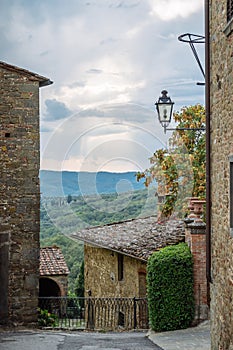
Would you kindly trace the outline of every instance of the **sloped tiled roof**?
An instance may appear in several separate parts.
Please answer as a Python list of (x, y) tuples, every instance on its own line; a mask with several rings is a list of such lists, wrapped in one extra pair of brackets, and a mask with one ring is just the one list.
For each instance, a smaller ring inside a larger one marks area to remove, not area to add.
[(39, 83), (40, 87), (52, 84), (53, 82), (49, 79), (36, 73), (34, 73), (28, 70), (12, 65), (2, 61), (0, 61), (0, 67), (1, 67), (7, 70), (16, 72), (23, 75), (28, 77), (32, 80), (39, 81)]
[(40, 248), (40, 276), (57, 275), (67, 275), (69, 274), (69, 270), (65, 261), (64, 257), (60, 248), (55, 246), (51, 246), (53, 247), (48, 247)]
[(176, 244), (183, 241), (185, 233), (183, 221), (174, 220), (170, 220), (160, 225), (157, 221), (157, 217), (153, 217), (140, 218), (119, 223), (105, 225), (82, 230), (72, 234), (70, 238), (83, 241), (89, 244), (119, 252), (123, 254), (128, 255), (141, 260), (146, 261), (153, 252), (162, 248), (168, 245)]

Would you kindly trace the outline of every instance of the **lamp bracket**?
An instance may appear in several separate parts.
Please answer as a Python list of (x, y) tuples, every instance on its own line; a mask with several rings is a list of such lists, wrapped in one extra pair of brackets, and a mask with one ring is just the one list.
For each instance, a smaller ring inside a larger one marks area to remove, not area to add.
[(164, 126), (164, 130), (165, 134), (167, 130), (170, 131), (174, 131), (179, 130), (183, 131), (188, 130), (200, 131), (204, 131), (207, 129), (203, 127), (204, 128), (166, 128), (166, 126)]
[(178, 38), (179, 41), (188, 43), (190, 46), (196, 60), (202, 73), (204, 78), (205, 78), (205, 73), (200, 60), (194, 44), (205, 43), (205, 36), (194, 34), (188, 33), (187, 33), (180, 35)]

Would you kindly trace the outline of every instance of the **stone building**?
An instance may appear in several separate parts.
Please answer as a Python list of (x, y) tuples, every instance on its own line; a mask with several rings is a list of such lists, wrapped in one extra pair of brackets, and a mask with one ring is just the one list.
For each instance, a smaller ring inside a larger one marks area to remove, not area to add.
[(149, 217), (145, 218), (140, 218), (119, 223), (106, 225), (82, 230), (72, 235), (72, 238), (84, 241), (85, 288), (86, 296), (88, 296), (88, 292), (93, 297), (146, 297), (146, 267), (149, 256), (154, 252), (168, 245), (177, 244), (180, 242), (187, 241), (194, 256), (194, 284), (196, 307), (196, 316), (195, 318), (197, 322), (208, 317), (207, 292), (206, 274), (205, 263), (206, 259), (205, 250), (205, 225), (192, 223), (186, 227), (182, 221), (170, 220), (162, 224), (158, 224), (157, 217)]
[(147, 217), (149, 218), (131, 220), (120, 223), (106, 225), (82, 230), (72, 235), (73, 238), (85, 241), (84, 254), (84, 263), (85, 289), (86, 293), (90, 290), (93, 297), (146, 297), (146, 266), (147, 260), (153, 252), (169, 244), (175, 244), (184, 240), (184, 226), (180, 223), (174, 223), (170, 226), (170, 230), (165, 233), (164, 226), (160, 225), (155, 225), (157, 219), (154, 217)]
[(39, 291), (39, 297), (63, 297), (67, 296), (68, 288), (68, 278), (69, 270), (65, 261), (64, 257), (60, 248), (56, 246), (46, 247), (40, 248), (40, 268)]
[(207, 25), (207, 31), (209, 25), (209, 36), (206, 32), (207, 45), (207, 50), (209, 47), (209, 54), (206, 68), (210, 67), (207, 73), (207, 104), (209, 92), (210, 139), (211, 203), (210, 221), (211, 225), (211, 318), (211, 349), (216, 350), (233, 350), (233, 234), (233, 0), (212, 0), (207, 2), (208, 7), (206, 15)]
[(39, 109), (39, 88), (51, 84), (49, 79), (24, 69), (0, 61), (0, 113), (1, 121), (0, 128), (1, 170), (0, 179), (1, 183), (0, 192), (0, 307), (0, 324), (30, 324), (37, 321), (37, 312), (39, 284), (39, 239), (40, 223), (39, 219), (40, 199), (39, 171), (40, 165)]

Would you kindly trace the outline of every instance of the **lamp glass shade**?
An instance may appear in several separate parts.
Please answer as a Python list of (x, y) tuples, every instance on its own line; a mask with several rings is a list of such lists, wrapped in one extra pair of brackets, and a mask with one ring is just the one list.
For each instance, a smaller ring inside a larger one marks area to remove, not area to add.
[(155, 103), (158, 114), (158, 117), (159, 121), (163, 127), (167, 127), (171, 121), (172, 114), (174, 102), (173, 103), (168, 95), (167, 97), (167, 91), (165, 90), (162, 91), (162, 96), (160, 97), (157, 103)]
[(159, 121), (162, 125), (162, 126), (166, 125), (167, 126), (171, 121), (172, 112), (173, 106), (172, 104), (160, 104), (159, 102), (158, 107), (158, 113)]

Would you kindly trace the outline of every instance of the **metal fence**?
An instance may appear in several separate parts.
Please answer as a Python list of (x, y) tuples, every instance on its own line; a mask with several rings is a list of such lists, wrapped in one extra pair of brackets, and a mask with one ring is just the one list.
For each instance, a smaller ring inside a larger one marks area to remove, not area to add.
[(57, 324), (56, 326), (64, 328), (69, 328), (93, 330), (121, 330), (144, 329), (149, 329), (148, 318), (148, 312), (147, 299), (143, 298), (94, 298), (90, 297), (86, 298), (58, 297), (39, 297), (39, 307), (43, 310), (47, 310), (57, 316)]

